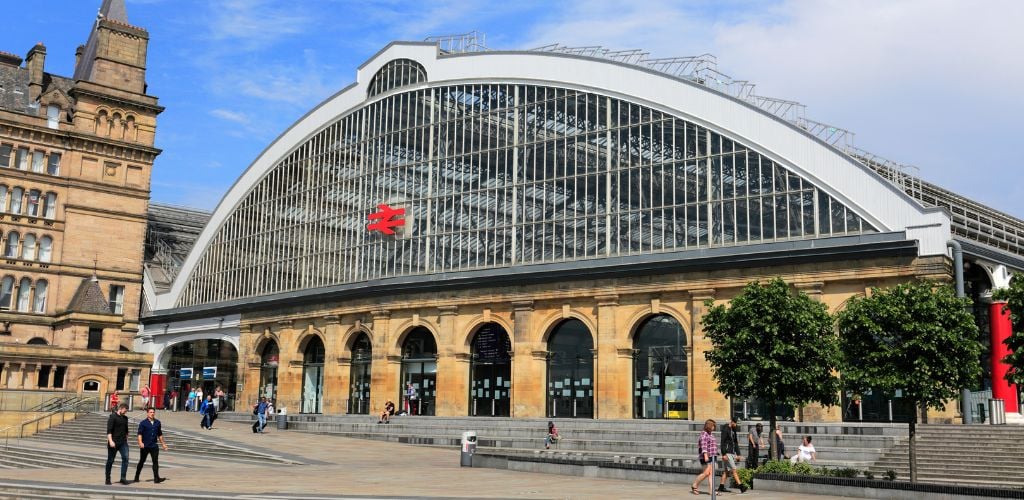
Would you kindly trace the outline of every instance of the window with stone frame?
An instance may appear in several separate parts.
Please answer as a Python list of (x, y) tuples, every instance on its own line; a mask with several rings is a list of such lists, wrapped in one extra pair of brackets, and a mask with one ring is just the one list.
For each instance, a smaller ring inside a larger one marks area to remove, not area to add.
[(57, 176), (60, 172), (60, 163), (62, 156), (60, 153), (55, 152), (51, 152), (48, 157), (47, 168), (47, 174)]
[(41, 173), (44, 171), (44, 166), (45, 152), (36, 150), (32, 154), (32, 172)]
[(102, 348), (103, 329), (96, 327), (90, 327), (88, 333), (88, 340), (87, 349), (94, 350), (98, 350)]
[(122, 285), (110, 285), (109, 296), (109, 307), (113, 314), (123, 314), (124, 286)]
[(13, 146), (10, 144), (0, 144), (0, 167), (7, 168), (11, 167), (11, 154), (13, 150)]
[(67, 367), (59, 365), (55, 367), (54, 376), (54, 380), (53, 389), (60, 389), (64, 388), (64, 381), (66, 373)]
[(16, 154), (16, 160), (15, 165), (17, 169), (24, 170), (28, 170), (29, 166), (29, 149), (26, 147), (18, 147)]

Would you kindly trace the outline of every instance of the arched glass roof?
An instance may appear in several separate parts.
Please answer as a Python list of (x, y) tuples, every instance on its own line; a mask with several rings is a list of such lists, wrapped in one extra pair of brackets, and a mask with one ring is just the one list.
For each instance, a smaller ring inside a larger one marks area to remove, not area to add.
[[(269, 169), (225, 218), (202, 253), (175, 305), (181, 307), (394, 277), (583, 260), (824, 237), (876, 231), (861, 216), (766, 153), (708, 127), (620, 97), (552, 85), (499, 83), (439, 85), (396, 93), (365, 103), (328, 124)], [(406, 210), (395, 235), (368, 230), (368, 217), (380, 205)], [(388, 69), (400, 61), (387, 62), (370, 83), (370, 96), (395, 88), (377, 77), (402, 73)]]

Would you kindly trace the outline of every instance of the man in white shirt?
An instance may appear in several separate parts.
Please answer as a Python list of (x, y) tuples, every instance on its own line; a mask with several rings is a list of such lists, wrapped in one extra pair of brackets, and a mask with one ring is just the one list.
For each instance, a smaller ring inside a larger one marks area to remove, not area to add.
[(811, 436), (804, 436), (802, 443), (798, 448), (798, 451), (790, 459), (792, 464), (795, 464), (799, 462), (809, 462), (816, 459), (816, 450), (811, 442), (812, 440)]

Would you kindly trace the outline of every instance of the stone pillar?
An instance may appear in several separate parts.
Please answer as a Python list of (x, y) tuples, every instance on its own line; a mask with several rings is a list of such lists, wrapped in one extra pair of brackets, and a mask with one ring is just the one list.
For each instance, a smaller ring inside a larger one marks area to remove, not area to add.
[(8, 388), (8, 382), (10, 363), (5, 362), (0, 364), (0, 388)]
[[(610, 294), (596, 296), (597, 308), (597, 338), (595, 366), (595, 375), (596, 385), (595, 418), (618, 419), (630, 418), (631, 384), (629, 373), (631, 367), (632, 349), (619, 345), (616, 312), (618, 305), (618, 295)], [(628, 350), (626, 358), (620, 355), (620, 348)]]
[(374, 409), (383, 408), (386, 401), (390, 399), (395, 403), (396, 411), (402, 411), (402, 400), (400, 396), (399, 382), (400, 372), (401, 354), (398, 347), (392, 345), (389, 329), (391, 311), (382, 308), (371, 311), (373, 337), (371, 375), (370, 407)]
[(22, 365), (19, 363), (11, 363), (8, 368), (8, 388), (13, 389), (19, 389), (24, 387), (21, 385), (22, 373)]
[(348, 381), (350, 364), (341, 362), (347, 357), (344, 351), (343, 338), (344, 332), (341, 326), (339, 315), (325, 315), (324, 320), (325, 353), (324, 374), (324, 414), (342, 414), (347, 413), (347, 402), (349, 395)]
[(32, 368), (28, 373), (31, 380), (26, 380), (26, 388), (39, 389), (38, 381), (42, 365), (37, 363)]
[[(241, 387), (237, 393), (236, 410), (243, 411), (256, 402), (259, 396), (259, 390), (261, 358), (256, 349), (261, 337), (254, 332), (251, 324), (241, 324), (239, 328), (239, 344), (237, 368)], [(179, 400), (187, 399), (187, 393), (183, 395), (179, 394)]]
[(512, 317), (513, 321), (512, 344), (513, 351), (511, 401), (511, 416), (518, 418), (541, 418), (545, 416), (546, 368), (546, 348), (535, 341), (532, 322), (534, 310), (534, 301), (517, 301), (512, 303), (513, 313)]
[(48, 375), (47, 386), (48, 388), (53, 389), (55, 386), (57, 366), (52, 364)]
[(463, 345), (457, 344), (456, 340), (459, 336), (455, 334), (457, 311), (457, 306), (440, 306), (439, 311), (438, 323), (439, 327), (439, 336), (446, 344), (439, 347), (439, 356), (437, 362), (437, 387), (435, 416), (464, 416), (469, 415), (468, 402), (468, 393), (470, 353), (466, 351)]
[(727, 418), (730, 414), (729, 407), (729, 399), (725, 397), (718, 391), (717, 384), (713, 377), (710, 364), (706, 361), (704, 353), (712, 348), (712, 344), (704, 335), (702, 320), (707, 311), (704, 305), (705, 300), (715, 300), (715, 289), (692, 290), (690, 294), (692, 317), (691, 329), (692, 333), (692, 356), (688, 363), (690, 375), (690, 388), (689, 395), (690, 419), (699, 421), (710, 418), (719, 419)]
[(1012, 325), (1010, 312), (1005, 301), (992, 301), (989, 307), (991, 352), (990, 363), (992, 375), (992, 387), (993, 399), (1004, 399), (1005, 413), (1020, 413), (1016, 386), (1005, 379), (1005, 375), (1009, 370), (1009, 365), (1003, 361), (1010, 352), (1009, 347), (1003, 342), (1012, 335)]
[(297, 332), (293, 328), (293, 321), (284, 319), (276, 324), (277, 336), (280, 340), (279, 353), (277, 401), (276, 409), (285, 408), (288, 413), (298, 414), (301, 410), (303, 353), (299, 351)]

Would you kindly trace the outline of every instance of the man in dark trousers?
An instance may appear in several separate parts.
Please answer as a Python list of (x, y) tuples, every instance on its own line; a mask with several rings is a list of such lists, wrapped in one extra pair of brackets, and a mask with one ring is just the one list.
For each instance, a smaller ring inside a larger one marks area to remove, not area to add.
[(137, 467), (134, 481), (139, 483), (141, 473), (144, 467), (147, 456), (152, 456), (152, 466), (154, 477), (154, 483), (162, 483), (166, 478), (160, 477), (158, 461), (159, 447), (166, 451), (168, 448), (163, 437), (161, 422), (155, 418), (155, 409), (150, 407), (147, 411), (147, 418), (140, 423), (138, 429), (138, 444), (140, 448), (140, 458)]
[(126, 478), (128, 468), (129, 456), (129, 446), (127, 442), (128, 428), (128, 418), (126, 415), (128, 408), (127, 403), (121, 403), (108, 418), (107, 427), (107, 447), (108, 455), (105, 470), (105, 484), (110, 485), (112, 468), (116, 455), (119, 453), (121, 457), (120, 483), (125, 485), (130, 484)]
[(722, 429), (720, 452), (722, 456), (723, 468), (720, 485), (718, 489), (719, 492), (729, 492), (725, 485), (726, 485), (728, 473), (731, 471), (735, 484), (739, 486), (741, 493), (746, 491), (747, 487), (741, 483), (738, 475), (736, 462), (739, 449), (737, 431), (737, 420), (732, 416), (728, 425)]

